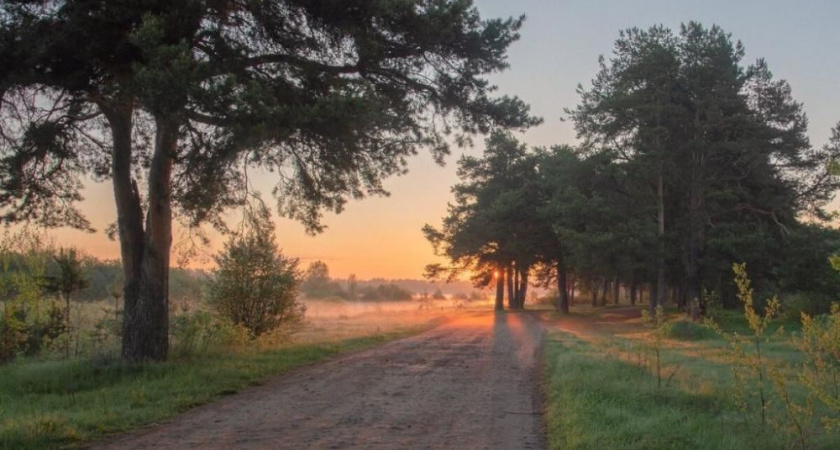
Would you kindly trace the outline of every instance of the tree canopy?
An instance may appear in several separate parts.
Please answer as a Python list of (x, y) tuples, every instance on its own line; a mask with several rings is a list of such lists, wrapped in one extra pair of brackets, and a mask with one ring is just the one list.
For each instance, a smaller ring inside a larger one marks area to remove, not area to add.
[(498, 126), (520, 128), (538, 123), (523, 102), (513, 97), (493, 97), (486, 75), (507, 68), (506, 49), (516, 39), (524, 18), (482, 20), (470, 0), (349, 1), (89, 0), (40, 1), (21, 0), (0, 5), (0, 206), (0, 216), (5, 222), (32, 221), (45, 225), (91, 228), (76, 208), (83, 175), (110, 180), (114, 186), (125, 280), (124, 357), (131, 359), (165, 359), (167, 346), (167, 281), (173, 217), (192, 227), (205, 223), (225, 229), (219, 212), (244, 203), (249, 189), (247, 168), (256, 167), (276, 173), (278, 182), (274, 190), (280, 212), (301, 221), (312, 232), (320, 231), (323, 210), (341, 211), (348, 199), (383, 193), (382, 178), (406, 171), (408, 157), (423, 147), (440, 160), (449, 152), (449, 138), (464, 145), (472, 134)]
[[(676, 32), (661, 26), (621, 31), (611, 58), (600, 58), (600, 68), (589, 89), (579, 88), (581, 100), (577, 107), (566, 110), (581, 139), (579, 147), (557, 146), (550, 149), (529, 149), (510, 134), (501, 132), (490, 135), (483, 158), (463, 158), (460, 169), (461, 182), (453, 187), (455, 198), (441, 228), (425, 227), (426, 236), (450, 264), (429, 266), (429, 276), (473, 271), (479, 284), (488, 283), (493, 272), (517, 280), (515, 271), (498, 267), (537, 267), (542, 277), (557, 277), (558, 309), (566, 312), (570, 290), (565, 278), (573, 273), (578, 284), (591, 292), (593, 305), (603, 304), (610, 286), (616, 299), (623, 284), (634, 302), (640, 286), (651, 285), (651, 308), (664, 301), (667, 292), (696, 318), (702, 313), (702, 291), (733, 292), (725, 281), (733, 262), (746, 261), (760, 280), (773, 289), (803, 288), (804, 272), (793, 267), (793, 261), (818, 273), (827, 272), (826, 251), (817, 248), (836, 248), (836, 233), (810, 223), (829, 217), (823, 209), (840, 186), (834, 161), (840, 156), (836, 128), (828, 145), (813, 148), (807, 137), (807, 117), (786, 81), (774, 79), (764, 59), (743, 66), (744, 47), (721, 29), (690, 22)], [(802, 247), (807, 235), (815, 239), (815, 244)], [(791, 255), (806, 247), (811, 254)]]

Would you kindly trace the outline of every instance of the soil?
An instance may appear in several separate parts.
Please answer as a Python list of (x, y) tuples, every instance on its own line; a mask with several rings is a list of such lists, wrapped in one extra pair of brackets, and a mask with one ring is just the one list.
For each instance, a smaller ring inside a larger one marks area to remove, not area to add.
[(231, 448), (414, 449), (540, 449), (545, 447), (539, 386), (540, 352), (543, 331), (538, 318), (528, 313), (482, 313), (456, 319), (425, 333), (381, 346), (289, 372), (264, 384), (192, 410), (166, 423), (115, 439), (96, 447), (104, 449), (177, 448), (226, 449)]

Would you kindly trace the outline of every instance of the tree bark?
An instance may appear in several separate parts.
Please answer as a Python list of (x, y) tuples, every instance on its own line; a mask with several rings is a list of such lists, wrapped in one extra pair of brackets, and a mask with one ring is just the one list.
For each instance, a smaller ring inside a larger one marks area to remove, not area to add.
[(657, 232), (658, 240), (656, 264), (656, 271), (657, 275), (656, 282), (656, 296), (651, 295), (650, 306), (651, 314), (654, 314), (657, 306), (664, 305), (666, 292), (665, 279), (665, 227), (664, 196), (663, 163), (660, 159), (659, 168), (657, 190), (657, 194), (658, 212), (657, 216), (658, 228)]
[(495, 308), (496, 312), (504, 309), (504, 272), (503, 267), (499, 266), (496, 272), (496, 287)]
[(601, 306), (605, 306), (607, 301), (607, 296), (609, 288), (609, 280), (606, 276), (603, 279), (603, 284), (601, 292), (600, 305)]
[(528, 287), (529, 269), (530, 268), (526, 266), (520, 273), (519, 278), (519, 286), (517, 290), (517, 305), (519, 309), (524, 309), (524, 304), (526, 300), (527, 293)]
[(598, 305), (598, 292), (597, 281), (593, 280), (590, 282), (591, 290), (591, 306), (593, 307), (597, 307)]
[(102, 101), (98, 103), (111, 128), (112, 140), (112, 163), (111, 172), (117, 212), (117, 228), (119, 237), (122, 265), (124, 274), (123, 297), (123, 357), (132, 360), (146, 358), (129, 351), (136, 345), (133, 341), (143, 338), (137, 330), (137, 324), (143, 320), (138, 317), (143, 314), (142, 305), (139, 300), (141, 280), (141, 270), (144, 248), (143, 214), (139, 192), (131, 174), (132, 153), (133, 102), (128, 100), (112, 104)]
[[(702, 205), (702, 188), (701, 181), (703, 169), (703, 157), (702, 150), (692, 146), (689, 198), (689, 235), (686, 274), (685, 296), (690, 317), (696, 321), (701, 318), (700, 299), (700, 288), (699, 265), (702, 235), (701, 211)], [(701, 126), (700, 113), (699, 108), (695, 113), (695, 130), (699, 130)]]
[(516, 309), (520, 309), (520, 288), (521, 290), (520, 281), (520, 272), (518, 264), (514, 267), (513, 274), (514, 297), (514, 302)]
[[(125, 289), (122, 355), (130, 361), (165, 360), (168, 353), (168, 283), (170, 255), (172, 236), (172, 215), (171, 200), (173, 162), (177, 145), (179, 124), (177, 120), (166, 117), (156, 117), (155, 149), (149, 170), (148, 209), (144, 231), (142, 225), (142, 212), (126, 221), (132, 229), (140, 229), (141, 240), (139, 245), (130, 246), (128, 258), (132, 263), (131, 271), (126, 270), (126, 283), (133, 286)], [(136, 186), (133, 182), (134, 197), (139, 201)]]
[(569, 304), (574, 306), (575, 302), (575, 294), (577, 279), (576, 274), (572, 271), (571, 277), (571, 281), (568, 283), (569, 287)]
[(613, 300), (615, 305), (619, 305), (620, 289), (619, 277), (617, 276), (616, 276), (613, 281), (614, 285), (613, 286)]
[(514, 284), (513, 275), (514, 270), (513, 269), (512, 263), (508, 263), (506, 270), (507, 287), (508, 303), (508, 309), (512, 310), (516, 309), (516, 304)]
[(567, 284), (567, 276), (564, 264), (562, 258), (557, 258), (557, 277), (558, 299), (558, 304), (556, 305), (557, 311), (565, 315), (569, 315), (569, 300)]

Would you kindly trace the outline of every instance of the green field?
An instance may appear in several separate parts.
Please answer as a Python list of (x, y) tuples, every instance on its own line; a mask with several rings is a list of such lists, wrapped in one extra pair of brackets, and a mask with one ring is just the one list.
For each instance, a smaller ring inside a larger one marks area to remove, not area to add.
[[(838, 417), (814, 401), (811, 413), (800, 411), (796, 418), (802, 424), (801, 431), (795, 427), (789, 409), (777, 383), (767, 377), (764, 381), (764, 393), (767, 403), (765, 423), (761, 422), (761, 410), (757, 377), (747, 378), (739, 389), (734, 376), (730, 343), (700, 324), (678, 321), (661, 345), (662, 377), (660, 388), (646, 330), (639, 319), (623, 321), (612, 326), (598, 324), (611, 313), (609, 309), (601, 312), (575, 315), (556, 320), (556, 330), (549, 333), (544, 354), (545, 370), (546, 416), (549, 447), (556, 449), (602, 449), (606, 448), (639, 449), (719, 449), (840, 448), (840, 433), (824, 430), (820, 422), (821, 417)], [(798, 383), (802, 357), (794, 344), (798, 331), (771, 338), (763, 348), (768, 367), (778, 368), (779, 377), (793, 405), (806, 406), (806, 390)], [(720, 321), (725, 329), (743, 334), (750, 330), (739, 315), (726, 312)], [(736, 400), (743, 393), (745, 407), (739, 407)], [(785, 328), (797, 328), (795, 323), (787, 323)]]

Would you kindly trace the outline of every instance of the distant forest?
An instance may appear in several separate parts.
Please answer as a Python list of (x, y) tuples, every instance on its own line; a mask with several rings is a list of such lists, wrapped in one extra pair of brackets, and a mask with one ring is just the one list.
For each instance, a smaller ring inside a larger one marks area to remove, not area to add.
[[(393, 280), (378, 278), (368, 280), (338, 279), (327, 278), (327, 282), (333, 286), (333, 291), (321, 295), (313, 289), (311, 277), (305, 276), (302, 291), (308, 297), (336, 297), (347, 298), (346, 292), (351, 290), (350, 285), (354, 282), (359, 293), (377, 291), (384, 294), (382, 300), (396, 300), (405, 299), (405, 295), (411, 296), (433, 295), (438, 292), (448, 297), (476, 295), (472, 283), (465, 281), (454, 281), (450, 283), (437, 283), (416, 279), (397, 279)], [(86, 302), (102, 300), (111, 298), (114, 292), (121, 292), (122, 282), (122, 269), (119, 261), (98, 259), (91, 256), (84, 256), (82, 265), (84, 277), (89, 281), (89, 286), (74, 294), (74, 300)], [(201, 298), (203, 286), (212, 275), (212, 271), (201, 269), (170, 268), (170, 296), (173, 301)], [(56, 268), (47, 267), (48, 274)]]

